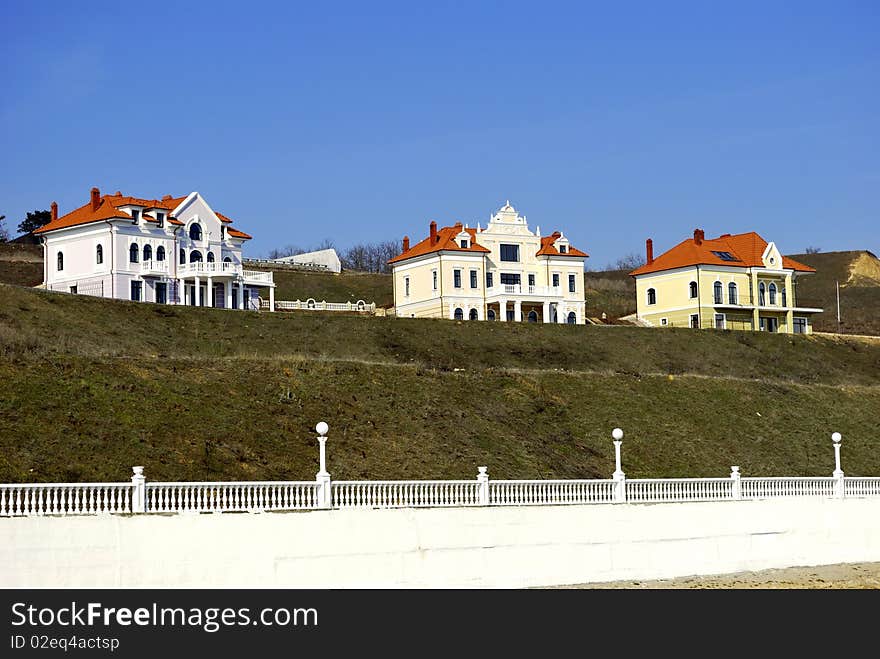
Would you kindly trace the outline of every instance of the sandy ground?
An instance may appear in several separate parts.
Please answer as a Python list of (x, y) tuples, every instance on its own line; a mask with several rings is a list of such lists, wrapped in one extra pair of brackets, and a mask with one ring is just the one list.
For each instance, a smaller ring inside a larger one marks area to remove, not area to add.
[(722, 575), (704, 576), (693, 576), (670, 579), (654, 580), (623, 581), (602, 583), (590, 583), (566, 586), (561, 588), (602, 589), (880, 589), (880, 563), (854, 563), (823, 566), (799, 567)]

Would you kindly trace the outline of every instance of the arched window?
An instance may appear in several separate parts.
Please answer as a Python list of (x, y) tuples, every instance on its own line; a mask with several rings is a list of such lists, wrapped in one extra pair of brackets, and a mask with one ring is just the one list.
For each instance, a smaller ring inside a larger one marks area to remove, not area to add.
[(152, 260), (152, 247), (149, 245), (145, 245), (143, 248), (143, 261), (147, 262)]
[(207, 255), (207, 262), (211, 263), (215, 262), (215, 258), (213, 252), (208, 252)]
[(232, 261), (232, 260), (229, 256), (225, 256), (223, 260), (224, 263), (231, 263)]
[(99, 245), (96, 246), (96, 264), (102, 264), (103, 262), (103, 246), (99, 244)]
[(478, 319), (478, 313), (476, 309), (471, 309), (469, 313), (469, 320), (474, 321)]
[(182, 247), (179, 251), (179, 263), (181, 264), (185, 264), (186, 262), (186, 255), (185, 251)]
[(732, 305), (738, 304), (738, 296), (737, 285), (733, 282), (731, 282), (728, 287), (728, 303)]
[(463, 310), (460, 308), (456, 308), (454, 312), (454, 319), (457, 320), (463, 320), (464, 315), (463, 314)]
[(496, 313), (493, 309), (489, 309), (487, 313), (487, 320), (491, 321), (495, 321), (496, 319)]
[(165, 259), (165, 248), (162, 246), (158, 246), (156, 250), (156, 260), (159, 261), (164, 261)]
[(538, 318), (535, 310), (531, 310), (528, 314), (527, 319), (529, 323), (537, 323)]
[(577, 322), (577, 317), (575, 312), (570, 312), (567, 317), (567, 324), (576, 324)]
[(137, 263), (139, 260), (139, 249), (137, 244), (131, 244), (129, 252), (129, 257), (130, 263)]
[(199, 262), (203, 262), (203, 257), (200, 251), (194, 250), (190, 252), (189, 259), (190, 263)]
[(723, 286), (720, 281), (716, 281), (714, 285), (714, 304), (723, 304)]
[(787, 299), (786, 290), (785, 286), (781, 286), (781, 302), (783, 307), (787, 307)]
[(698, 295), (698, 287), (696, 282), (692, 281), (689, 285), (689, 290), (690, 298), (696, 298)]
[(762, 306), (766, 305), (765, 298), (765, 285), (762, 281), (759, 285), (759, 305)]
[(59, 251), (57, 254), (57, 269), (58, 271), (62, 271), (64, 267), (64, 258), (63, 253)]
[(654, 288), (649, 288), (647, 291), (647, 304), (652, 305), (656, 304), (656, 292)]
[(769, 301), (771, 305), (776, 305), (777, 289), (775, 283), (769, 283)]
[(202, 230), (200, 224), (194, 222), (190, 227), (189, 232), (189, 236), (191, 240), (197, 241), (202, 239)]

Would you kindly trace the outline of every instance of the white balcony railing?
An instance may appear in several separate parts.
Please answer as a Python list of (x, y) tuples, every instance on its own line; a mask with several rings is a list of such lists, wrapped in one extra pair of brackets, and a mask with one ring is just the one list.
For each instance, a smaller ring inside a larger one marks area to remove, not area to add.
[(527, 295), (551, 297), (562, 297), (564, 292), (562, 287), (542, 286), (536, 285), (532, 286), (521, 284), (501, 284), (486, 288), (486, 293), (487, 297), (508, 295)]
[(142, 261), (140, 270), (144, 274), (154, 273), (163, 274), (167, 274), (169, 271), (169, 265), (167, 260), (160, 261), (151, 259), (151, 260)]
[(240, 265), (232, 262), (210, 262), (199, 261), (178, 265), (178, 274), (183, 275), (236, 275), (241, 274), (242, 270)]
[(244, 279), (248, 282), (256, 282), (270, 284), (274, 284), (273, 274), (272, 272), (268, 272), (249, 270), (243, 270), (242, 272)]

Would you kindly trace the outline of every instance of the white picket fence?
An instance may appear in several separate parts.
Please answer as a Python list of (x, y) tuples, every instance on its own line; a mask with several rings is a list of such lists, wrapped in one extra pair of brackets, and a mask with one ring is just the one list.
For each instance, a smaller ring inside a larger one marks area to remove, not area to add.
[(503, 506), (690, 502), (751, 500), (786, 497), (880, 497), (880, 477), (845, 477), (840, 465), (840, 435), (834, 432), (835, 468), (832, 477), (742, 477), (738, 466), (733, 466), (728, 478), (703, 478), (627, 479), (621, 468), (620, 449), (624, 432), (614, 430), (616, 469), (611, 479), (531, 480), (490, 480), (486, 467), (480, 467), (475, 480), (419, 480), (333, 481), (326, 469), (327, 424), (317, 424), (320, 468), (314, 481), (181, 482), (147, 482), (141, 465), (134, 467), (131, 483), (94, 483), (0, 484), (0, 516), (260, 512), (355, 508)]

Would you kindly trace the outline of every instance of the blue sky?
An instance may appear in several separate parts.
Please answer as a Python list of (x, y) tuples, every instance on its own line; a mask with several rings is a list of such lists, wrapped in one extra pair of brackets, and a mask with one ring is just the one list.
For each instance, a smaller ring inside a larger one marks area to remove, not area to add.
[(0, 6), (0, 147), (0, 210), (12, 230), (27, 211), (58, 201), (62, 213), (87, 202), (89, 187), (149, 197), (200, 191), (211, 204), (256, 237), (245, 249), (253, 257), (290, 243), (307, 248), (329, 237), (341, 248), (363, 241), (424, 237), (429, 223), (484, 222), (507, 198), (546, 234), (559, 228), (592, 257), (587, 264), (597, 269), (625, 254), (642, 251), (648, 235), (661, 252), (701, 227), (708, 236), (755, 229), (786, 252), (880, 248), (880, 2), (861, 2), (367, 3), (197, 3), (37, 3), (5, 1)]

